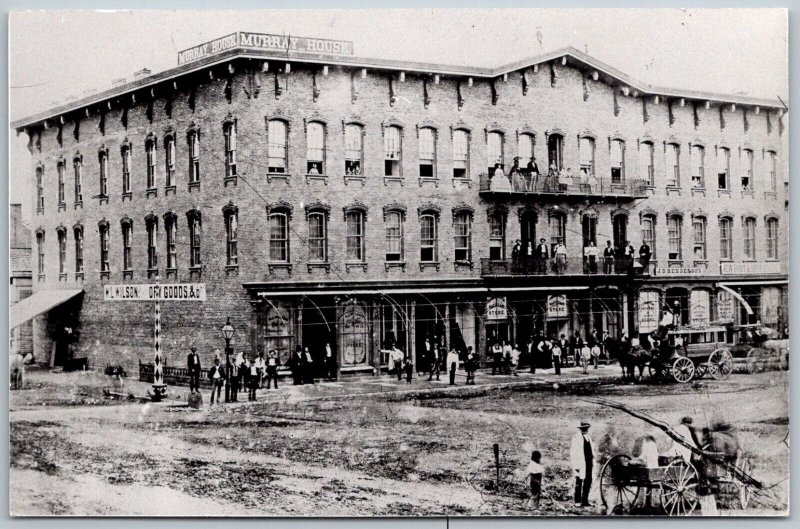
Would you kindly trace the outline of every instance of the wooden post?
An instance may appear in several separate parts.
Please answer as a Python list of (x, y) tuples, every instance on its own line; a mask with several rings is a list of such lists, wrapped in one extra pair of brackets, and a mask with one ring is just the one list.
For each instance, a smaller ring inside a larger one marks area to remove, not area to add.
[(450, 319), (449, 314), (450, 304), (447, 300), (444, 307), (444, 333), (445, 335), (444, 340), (445, 349), (448, 353), (450, 349)]
[[(478, 330), (478, 343), (476, 343), (476, 353), (478, 355), (480, 367), (486, 367), (486, 358), (488, 353), (486, 339), (486, 331), (484, 323), (480, 315), (479, 310), (476, 310), (474, 315), (475, 319), (475, 324)], [(478, 303), (478, 308), (482, 310), (482, 306)]]
[(380, 331), (378, 327), (381, 323), (381, 317), (380, 306), (372, 299), (370, 303), (372, 311), (372, 317), (370, 322), (372, 333), (372, 342), (371, 347), (373, 351), (373, 367), (379, 375), (381, 366), (380, 339)]
[(410, 305), (410, 314), (408, 326), (409, 341), (407, 345), (412, 360), (412, 364), (416, 373), (417, 369), (416, 340), (416, 321), (415, 323), (416, 300), (412, 299)]

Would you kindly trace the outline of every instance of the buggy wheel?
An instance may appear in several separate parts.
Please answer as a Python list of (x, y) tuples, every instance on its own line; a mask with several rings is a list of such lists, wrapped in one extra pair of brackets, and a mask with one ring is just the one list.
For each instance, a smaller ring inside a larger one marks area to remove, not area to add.
[(708, 360), (709, 372), (714, 379), (721, 380), (728, 378), (733, 369), (733, 357), (728, 349), (716, 349), (711, 355)]
[(661, 505), (664, 513), (670, 516), (683, 516), (692, 514), (699, 503), (696, 489), (698, 484), (698, 472), (692, 464), (686, 462), (682, 459), (675, 459), (665, 469), (660, 485), (661, 491)]
[[(701, 378), (710, 372), (712, 368), (710, 367), (708, 363), (700, 363), (695, 366), (695, 378)], [(713, 377), (713, 372), (712, 375)]]
[(686, 383), (692, 380), (695, 373), (695, 366), (691, 359), (687, 357), (678, 357), (673, 363), (671, 369), (671, 374), (676, 381), (680, 383)]
[(603, 467), (600, 474), (600, 492), (601, 500), (607, 513), (616, 507), (621, 506), (624, 512), (628, 512), (635, 504), (640, 490), (638, 485), (629, 483), (626, 472), (626, 463), (630, 461), (631, 457), (621, 454), (613, 457), (606, 462)]
[[(742, 509), (746, 509), (749, 503), (750, 495), (750, 490), (748, 485), (741, 482), (737, 482), (738, 488), (738, 492), (739, 502)], [(751, 466), (749, 460), (743, 457), (741, 463), (737, 466), (746, 474), (750, 475)]]
[(748, 353), (746, 358), (747, 362), (747, 373), (752, 374), (759, 372), (762, 368), (762, 357), (761, 350), (757, 348), (752, 348)]

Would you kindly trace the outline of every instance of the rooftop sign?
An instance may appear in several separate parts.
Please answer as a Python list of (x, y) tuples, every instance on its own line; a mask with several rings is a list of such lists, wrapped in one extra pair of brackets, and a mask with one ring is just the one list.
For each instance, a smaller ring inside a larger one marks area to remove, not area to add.
[(181, 65), (223, 52), (232, 48), (239, 48), (288, 52), (313, 53), (331, 55), (353, 55), (353, 43), (349, 41), (342, 41), (304, 37), (300, 37), (243, 32), (238, 32), (189, 48), (178, 53), (178, 64)]

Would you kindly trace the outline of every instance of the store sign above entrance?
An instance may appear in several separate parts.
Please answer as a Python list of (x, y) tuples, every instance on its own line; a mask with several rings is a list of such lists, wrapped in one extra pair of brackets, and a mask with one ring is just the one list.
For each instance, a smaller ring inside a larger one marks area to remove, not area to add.
[(656, 267), (655, 272), (655, 276), (680, 277), (689, 277), (705, 275), (706, 271), (705, 267)]
[(781, 264), (778, 262), (744, 262), (742, 263), (720, 263), (720, 274), (722, 275), (755, 274), (781, 274)]
[(289, 52), (311, 53), (333, 55), (353, 55), (353, 42), (281, 35), (276, 35), (245, 32), (237, 32), (178, 52), (178, 64), (181, 65), (191, 62), (235, 48)]
[(568, 317), (567, 296), (565, 295), (550, 295), (547, 299), (547, 316), (551, 319), (563, 319)]
[(206, 301), (206, 283), (194, 283), (192, 284), (135, 284), (113, 285), (104, 285), (104, 301), (191, 301), (202, 302)]
[(507, 305), (507, 301), (505, 297), (499, 297), (495, 298), (489, 298), (486, 307), (486, 319), (493, 321), (506, 321), (508, 317)]

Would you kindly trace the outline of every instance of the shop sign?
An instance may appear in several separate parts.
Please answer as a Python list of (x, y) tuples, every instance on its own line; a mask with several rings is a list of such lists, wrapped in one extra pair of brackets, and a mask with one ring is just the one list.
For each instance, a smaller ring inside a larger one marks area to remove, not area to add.
[(729, 292), (721, 290), (717, 294), (717, 322), (722, 324), (727, 323), (733, 323), (735, 314), (735, 303), (733, 295)]
[(189, 301), (202, 302), (206, 301), (206, 283), (188, 283), (186, 284), (138, 284), (104, 285), (104, 301)]
[(690, 309), (690, 323), (692, 326), (705, 327), (709, 325), (710, 317), (709, 293), (705, 291), (698, 291), (696, 290), (691, 292)]
[(781, 267), (779, 262), (745, 262), (743, 263), (720, 263), (720, 271), (721, 275), (761, 274), (781, 274)]
[(704, 275), (706, 270), (704, 267), (656, 267), (655, 272), (655, 276), (682, 277), (688, 277)]
[(178, 64), (181, 65), (208, 57), (236, 47), (261, 50), (270, 50), (286, 52), (310, 53), (340, 55), (353, 55), (353, 42), (314, 38), (244, 32), (236, 32), (182, 51), (178, 52)]
[(659, 292), (655, 291), (641, 291), (639, 295), (639, 312), (638, 329), (640, 333), (648, 333), (657, 330), (659, 322)]
[(493, 321), (506, 321), (508, 317), (507, 302), (506, 297), (498, 297), (496, 298), (489, 298), (486, 307), (486, 319)]
[(547, 299), (547, 316), (551, 319), (564, 319), (568, 317), (567, 296), (564, 294), (560, 295), (550, 295)]

